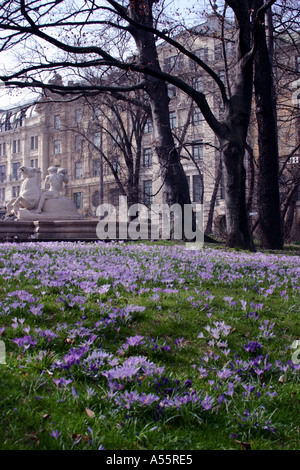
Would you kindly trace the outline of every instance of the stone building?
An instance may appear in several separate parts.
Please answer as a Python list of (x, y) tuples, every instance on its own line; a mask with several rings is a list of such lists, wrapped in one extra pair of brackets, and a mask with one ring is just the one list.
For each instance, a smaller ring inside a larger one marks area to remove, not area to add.
[(35, 106), (30, 102), (8, 109), (0, 110), (1, 117), (0, 130), (0, 203), (1, 209), (5, 208), (7, 202), (12, 198), (18, 196), (21, 182), (20, 167), (23, 165), (34, 167), (38, 167), (41, 165), (43, 152), (43, 141), (44, 137), (40, 125), (40, 117), (35, 111)]

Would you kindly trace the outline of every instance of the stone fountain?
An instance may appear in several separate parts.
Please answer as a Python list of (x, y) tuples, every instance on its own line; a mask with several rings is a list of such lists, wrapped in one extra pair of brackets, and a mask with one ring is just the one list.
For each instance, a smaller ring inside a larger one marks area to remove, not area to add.
[(7, 205), (7, 211), (5, 219), (0, 222), (0, 239), (12, 241), (25, 240), (90, 240), (97, 239), (96, 232), (97, 221), (85, 221), (83, 215), (78, 212), (73, 201), (60, 195), (63, 185), (68, 182), (68, 178), (66, 169), (55, 166), (50, 167), (44, 182), (44, 189), (41, 189), (41, 173), (40, 169), (23, 166), (19, 169), (24, 177), (23, 179), (19, 195), (11, 200)]

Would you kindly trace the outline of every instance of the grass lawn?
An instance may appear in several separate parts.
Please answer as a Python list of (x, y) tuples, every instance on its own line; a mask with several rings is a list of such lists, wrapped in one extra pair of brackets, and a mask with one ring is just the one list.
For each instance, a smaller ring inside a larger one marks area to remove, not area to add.
[(0, 245), (0, 345), (1, 349), (0, 418), (0, 450), (7, 450), (241, 450), (299, 450), (299, 370), (300, 354), (296, 342), (300, 338), (299, 317), (300, 258), (292, 249), (284, 254), (259, 252), (255, 254), (207, 246), (202, 250), (187, 250), (183, 244), (157, 243), (44, 243), (4, 243)]

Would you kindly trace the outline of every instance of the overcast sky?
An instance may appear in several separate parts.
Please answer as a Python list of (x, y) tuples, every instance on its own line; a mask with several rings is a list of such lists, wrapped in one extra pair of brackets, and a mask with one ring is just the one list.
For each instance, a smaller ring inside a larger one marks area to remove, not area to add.
[[(171, 15), (174, 9), (180, 11), (185, 21), (189, 24), (195, 24), (195, 22), (203, 22), (198, 20), (200, 15), (195, 13), (199, 10), (204, 10), (206, 5), (206, 13), (208, 9), (209, 0), (170, 0), (169, 2)], [(34, 95), (28, 90), (21, 89), (8, 92), (0, 83), (0, 109), (6, 107), (13, 106), (22, 102), (33, 98)], [(0, 68), (8, 64), (8, 55), (2, 52), (0, 55)], [(219, 0), (219, 4), (223, 0)]]

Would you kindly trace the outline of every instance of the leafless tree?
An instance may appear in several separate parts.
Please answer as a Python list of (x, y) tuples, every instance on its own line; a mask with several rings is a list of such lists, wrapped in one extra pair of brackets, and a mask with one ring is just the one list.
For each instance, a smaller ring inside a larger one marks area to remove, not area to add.
[[(232, 74), (233, 78), (229, 92), (216, 72), (189, 47), (190, 43), (184, 36), (174, 38), (166, 28), (160, 28), (159, 21), (161, 11), (153, 0), (130, 0), (124, 3), (113, 0), (102, 2), (83, 0), (75, 13), (68, 0), (48, 2), (45, 6), (32, 0), (6, 0), (0, 10), (1, 51), (32, 39), (54, 46), (56, 50), (68, 53), (67, 59), (48, 60), (39, 53), (37, 62), (28, 65), (23, 63), (19, 69), (10, 74), (2, 74), (1, 78), (8, 86), (48, 88), (57, 93), (78, 93), (93, 94), (105, 91), (124, 91), (124, 86), (93, 85), (67, 86), (48, 85), (36, 75), (48, 70), (98, 67), (105, 71), (112, 67), (128, 72), (132, 71), (140, 73), (141, 81), (133, 87), (125, 87), (127, 91), (143, 87), (149, 97), (157, 143), (156, 149), (164, 179), (164, 197), (167, 202), (190, 203), (187, 180), (176, 149), (169, 124), (168, 97), (166, 82), (173, 84), (190, 96), (199, 107), (205, 119), (219, 140), (222, 154), (225, 188), (227, 235), (227, 244), (255, 250), (249, 223), (246, 204), (246, 174), (244, 164), (244, 156), (251, 109), (253, 81), (253, 65), (259, 37), (259, 29), (266, 13), (275, 0), (269, 0), (259, 7), (254, 0), (226, 0), (225, 5), (235, 18), (236, 32), (235, 43), (236, 59)], [(206, 94), (198, 91), (189, 83), (177, 76), (162, 70), (158, 58), (157, 39), (161, 39), (194, 62), (198, 68), (208, 75), (218, 87), (225, 111), (224, 118), (220, 120), (209, 105)], [(135, 53), (124, 58), (114, 52), (116, 32), (134, 39)], [(89, 40), (89, 32), (93, 29), (93, 41), (97, 27), (100, 35), (96, 44)], [(197, 37), (197, 28), (188, 32), (190, 38)]]

